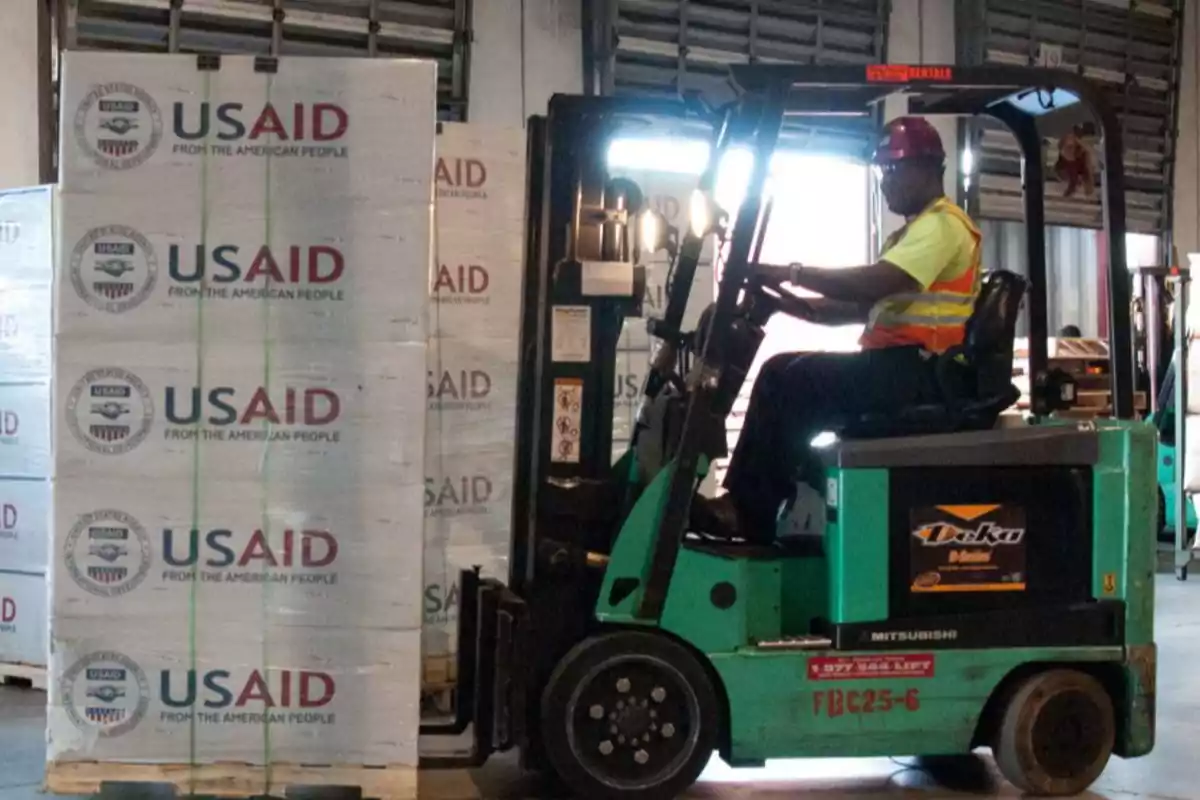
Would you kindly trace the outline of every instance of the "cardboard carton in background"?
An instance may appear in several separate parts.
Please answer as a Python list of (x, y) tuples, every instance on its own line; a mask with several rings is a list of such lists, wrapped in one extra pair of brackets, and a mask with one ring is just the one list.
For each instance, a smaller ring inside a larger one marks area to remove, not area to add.
[(95, 475), (130, 478), (273, 480), (306, 484), (400, 483), (419, 479), (424, 461), (424, 400), (413, 380), (425, 367), (425, 344), (376, 344), (353, 347), (318, 347), (310, 343), (251, 344), (246, 346), (218, 345), (60, 346), (55, 407), (58, 428), (57, 473), (60, 478)]
[(51, 512), (52, 482), (45, 479), (0, 479), (0, 564), (5, 570), (37, 574), (47, 573), (51, 533)]
[(52, 474), (50, 397), (52, 389), (48, 383), (34, 384), (0, 384), (0, 476), (44, 478)]
[(430, 238), (428, 204), (362, 213), (331, 206), (314, 215), (229, 207), (218, 198), (187, 195), (115, 205), (103, 195), (65, 195), (61, 201), (60, 286), (56, 331), (60, 339), (116, 342), (201, 340), (228, 343), (272, 341), (419, 342), (425, 339), (425, 298), (399, 287), (424, 285), (429, 271)]
[(449, 340), (431, 339), (427, 355), (427, 446), (430, 451), (444, 455), (461, 454), (512, 446), (515, 433), (517, 385), (519, 369), (517, 361), (517, 341), (510, 339)]
[(417, 630), (392, 632), (239, 626), (230, 622), (228, 609), (209, 614), (202, 608), (191, 633), (186, 619), (167, 625), (112, 624), (99, 629), (92, 620), (53, 619), (52, 679), (49, 686), (49, 758), (54, 761), (107, 760), (212, 763), (222, 761), (261, 764), (276, 762), (319, 764), (415, 765), (420, 634)]
[(508, 533), (511, 523), (513, 452), (510, 446), (477, 451), (473, 453), (442, 457), (432, 454), (427, 466), (425, 482), (425, 537), (428, 548), (455, 546), (494, 546), (506, 554), (509, 543)]
[(41, 666), (46, 665), (47, 643), (46, 581), (43, 576), (8, 572), (0, 572), (0, 662), (7, 663)]
[[(6, 382), (49, 382), (52, 372), (52, 317), (53, 289), (48, 285), (28, 287), (12, 286), (5, 282), (0, 297), (0, 374)], [(5, 279), (0, 271), (0, 282)]]
[(0, 191), (0, 260), (3, 264), (4, 287), (13, 289), (42, 288), (51, 286), (53, 275), (54, 231), (54, 213), (56, 186), (41, 186)]
[(513, 231), (523, 243), (526, 188), (526, 134), (520, 128), (495, 128), (456, 123), (442, 123), (437, 140), (437, 158), (435, 174), (437, 209), (435, 223), (440, 241), (457, 231)]
[(449, 231), (441, 230), (436, 248), (430, 295), (429, 324), (430, 335), (443, 340), (462, 340), (479, 344), (493, 337), (515, 341), (519, 336), (523, 278), (523, 240), (509, 231)]
[(222, 56), (219, 70), (197, 70), (196, 56), (71, 51), (63, 55), (60, 183), (65, 194), (99, 193), (111, 197), (152, 199), (164, 191), (202, 193), (213, 200), (247, 209), (279, 211), (335, 207), (396, 208), (431, 202), (432, 142), (436, 124), (436, 64), (426, 61), (286, 57), (279, 60), (277, 73), (255, 72), (253, 56)]
[(419, 482), (400, 484), (326, 482), (295, 486), (280, 482), (160, 480), (130, 481), (69, 478), (60, 480), (55, 513), (53, 606), (56, 614), (103, 623), (111, 618), (142, 626), (171, 625), (188, 619), (193, 612), (227, 617), (232, 625), (245, 624), (249, 608), (269, 626), (390, 630), (420, 628), (422, 579), (419, 559), (423, 489)]

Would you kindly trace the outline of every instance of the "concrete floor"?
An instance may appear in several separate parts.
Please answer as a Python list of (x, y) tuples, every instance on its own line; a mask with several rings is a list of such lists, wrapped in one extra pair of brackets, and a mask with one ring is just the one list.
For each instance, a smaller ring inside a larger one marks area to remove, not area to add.
[[(1192, 800), (1200, 797), (1200, 678), (1195, 677), (1200, 660), (1200, 576), (1185, 584), (1161, 575), (1158, 584), (1157, 640), (1159, 644), (1158, 707), (1158, 736), (1156, 749), (1149, 757), (1127, 762), (1115, 759), (1087, 797), (1111, 800)], [(733, 771), (716, 761), (688, 797), (728, 800), (780, 800), (801, 795), (808, 800), (848, 800), (852, 798), (889, 798), (1018, 797), (1017, 791), (997, 778), (988, 758), (972, 758), (934, 767), (910, 765), (910, 759), (834, 760), (770, 763), (765, 769)], [(35, 691), (0, 687), (0, 800), (34, 800), (38, 796), (44, 755), (44, 694)], [(463, 785), (478, 787), (478, 796), (512, 800), (542, 796), (538, 788), (520, 781), (509, 764), (499, 763), (475, 775), (446, 782), (457, 787), (452, 795), (437, 791), (429, 794), (460, 800)]]

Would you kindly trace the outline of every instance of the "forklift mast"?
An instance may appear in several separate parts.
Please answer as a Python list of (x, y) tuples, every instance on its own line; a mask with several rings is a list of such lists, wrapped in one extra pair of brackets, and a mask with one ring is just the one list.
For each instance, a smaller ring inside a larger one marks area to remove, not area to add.
[[(641, 316), (645, 285), (645, 269), (637, 263), (641, 244), (637, 221), (644, 202), (639, 188), (629, 180), (609, 178), (608, 148), (622, 124), (649, 119), (683, 119), (690, 111), (682, 102), (566, 96), (553, 97), (546, 116), (530, 118), (528, 129), (527, 229), (522, 308), (509, 587), (524, 603), (521, 663), (529, 686), (543, 685), (566, 647), (582, 638), (601, 583), (596, 561), (609, 551), (623, 515), (625, 482), (612, 465), (614, 398), (618, 342), (627, 318)], [(538, 697), (522, 699), (535, 719)], [(524, 748), (527, 757), (538, 758), (537, 741)], [(686, 244), (694, 250), (691, 260), (693, 271), (700, 247)], [(691, 274), (674, 282), (691, 286)]]

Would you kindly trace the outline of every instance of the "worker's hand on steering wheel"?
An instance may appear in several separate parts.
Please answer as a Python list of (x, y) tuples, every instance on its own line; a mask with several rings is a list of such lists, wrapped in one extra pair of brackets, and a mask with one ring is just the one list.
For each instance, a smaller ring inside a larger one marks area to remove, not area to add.
[(808, 299), (802, 298), (783, 288), (783, 284), (791, 284), (795, 265), (783, 266), (763, 264), (755, 264), (753, 268), (754, 277), (758, 279), (759, 287), (758, 293), (776, 310), (796, 318), (811, 321), (816, 321), (816, 313)]
[(777, 265), (756, 263), (753, 271), (756, 276), (764, 280), (764, 282), (777, 285), (784, 284), (790, 284), (794, 273), (794, 267), (797, 265)]

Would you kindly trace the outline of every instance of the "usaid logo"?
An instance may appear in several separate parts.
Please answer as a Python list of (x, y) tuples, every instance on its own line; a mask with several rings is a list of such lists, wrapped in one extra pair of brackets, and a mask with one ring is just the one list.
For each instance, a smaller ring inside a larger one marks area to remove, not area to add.
[(645, 382), (645, 375), (640, 372), (632, 372), (628, 373), (617, 373), (615, 377), (614, 390), (614, 408), (632, 408), (640, 404), (643, 389)]
[(123, 170), (135, 168), (149, 159), (157, 149), (162, 139), (163, 125), (158, 105), (148, 93), (135, 85), (123, 82), (113, 82), (94, 86), (77, 107), (74, 122), (74, 132), (78, 146), (99, 167), (111, 170)]
[(124, 454), (136, 448), (146, 437), (150, 430), (154, 416), (154, 405), (149, 390), (137, 376), (126, 370), (114, 367), (92, 369), (75, 383), (66, 400), (66, 422), (73, 436), (90, 451), (105, 455)]
[(6, 596), (0, 597), (0, 633), (9, 634), (17, 634), (17, 629), (16, 621), (18, 615), (17, 604), (14, 598)]
[(490, 274), (485, 266), (478, 264), (441, 264), (437, 270), (433, 286), (432, 297), (434, 302), (445, 305), (490, 305)]
[(21, 225), (19, 221), (5, 220), (0, 222), (0, 245), (14, 245), (21, 239)]
[(16, 505), (10, 502), (4, 502), (0, 507), (0, 541), (8, 540), (13, 541), (18, 541), (21, 537), (21, 529), (18, 527), (19, 523), (20, 514)]
[(425, 482), (425, 517), (430, 518), (445, 518), (482, 515), (490, 512), (490, 504), (494, 495), (494, 484), (489, 476), (482, 474), (460, 474), (437, 477), (426, 477)]
[(482, 160), (467, 158), (452, 158), (438, 157), (434, 176), (439, 198), (456, 199), (484, 200), (488, 198), (487, 186), (488, 180), (488, 169)]
[(144, 236), (132, 228), (122, 225), (110, 225), (95, 228), (87, 232), (73, 249), (69, 267), (71, 283), (77, 295), (90, 306), (109, 313), (118, 314), (139, 306), (153, 291), (158, 275), (158, 262), (154, 249)]
[(91, 594), (102, 597), (115, 597), (128, 593), (142, 583), (150, 569), (152, 556), (149, 538), (141, 524), (129, 514), (118, 510), (106, 509), (82, 515), (69, 532), (63, 547), (65, 566), (78, 586)]
[(443, 370), (427, 370), (427, 392), (428, 410), (445, 412), (453, 411), (479, 412), (491, 408), (492, 392), (492, 378), (488, 371), (479, 369), (465, 370)]
[(17, 411), (5, 409), (0, 411), (0, 444), (5, 445), (19, 445), (21, 441), (20, 438), (20, 417)]
[(103, 738), (118, 737), (134, 729), (145, 716), (150, 700), (150, 687), (145, 675), (138, 665), (125, 655), (112, 651), (102, 651), (81, 657), (65, 672), (60, 681), (60, 689), (64, 700), (63, 704), (73, 723), (83, 732)]

